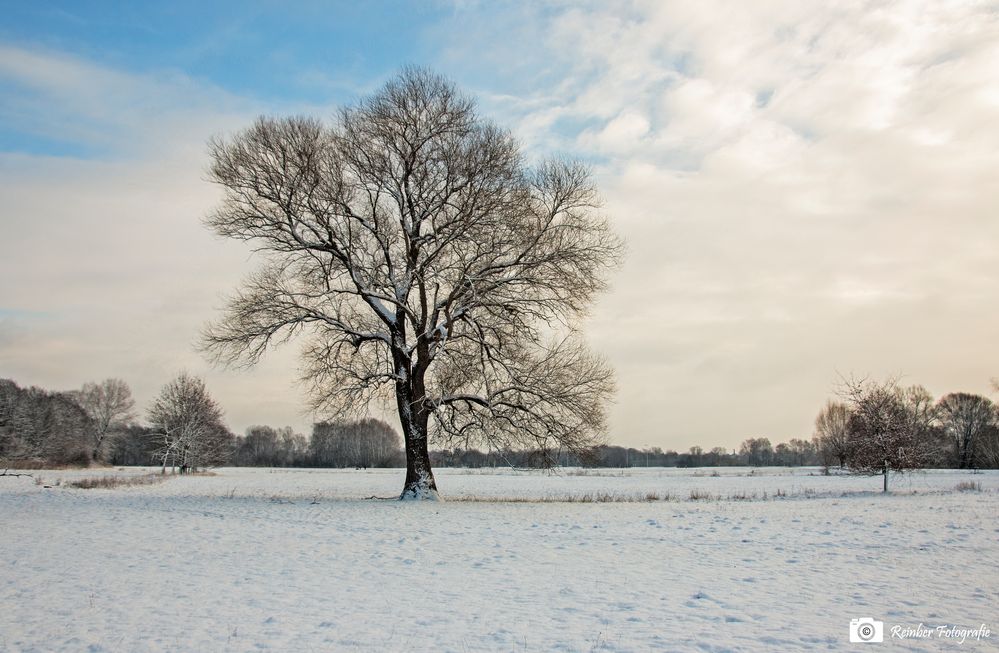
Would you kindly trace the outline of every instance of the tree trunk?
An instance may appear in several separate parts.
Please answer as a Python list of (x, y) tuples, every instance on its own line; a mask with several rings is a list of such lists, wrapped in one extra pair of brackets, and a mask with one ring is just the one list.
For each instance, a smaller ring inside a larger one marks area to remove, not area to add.
[(961, 452), (959, 466), (962, 469), (969, 469), (972, 465), (972, 439), (967, 435), (965, 435), (962, 442)]
[(404, 500), (412, 499), (431, 500), (439, 500), (437, 489), (429, 457), (427, 437), (417, 438), (407, 436), (405, 445), (407, 461), (407, 473), (404, 488), (400, 498)]
[(889, 470), (886, 462), (883, 468), (883, 493), (888, 493), (888, 474)]
[(413, 401), (409, 383), (397, 383), (397, 402), (404, 440), (407, 466), (407, 474), (403, 490), (400, 496), (400, 500), (439, 500), (439, 498), (429, 456), (428, 443), (428, 428), (429, 416), (421, 401)]

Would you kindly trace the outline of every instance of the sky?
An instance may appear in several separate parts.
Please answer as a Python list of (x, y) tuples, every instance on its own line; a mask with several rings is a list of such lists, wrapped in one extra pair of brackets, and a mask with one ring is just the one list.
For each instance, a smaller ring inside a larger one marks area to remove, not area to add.
[(375, 90), (409, 63), (433, 68), (478, 99), (481, 112), (512, 131), (532, 159), (559, 153), (591, 165), (610, 221), (629, 247), (626, 260), (583, 326), (588, 341), (616, 370), (619, 391), (610, 412), (610, 441), (633, 446), (732, 448), (748, 437), (811, 437), (815, 415), (845, 377), (900, 378), (903, 384), (922, 384), (937, 397), (956, 390), (990, 395), (990, 378), (999, 375), (999, 215), (999, 2), (672, 2), (487, 2), (419, 2), (0, 2), (0, 366), (0, 376), (51, 389), (69, 389), (113, 375), (129, 382), (142, 411), (165, 383), (182, 371), (203, 376), (237, 433), (252, 424), (291, 425), (305, 433), (313, 420), (298, 384), (298, 348), (281, 347), (252, 370), (215, 369), (194, 348), (200, 332), (256, 263), (247, 246), (218, 239), (201, 222), (221, 195), (207, 180), (207, 140), (238, 131), (260, 114), (332, 116), (336, 108)]

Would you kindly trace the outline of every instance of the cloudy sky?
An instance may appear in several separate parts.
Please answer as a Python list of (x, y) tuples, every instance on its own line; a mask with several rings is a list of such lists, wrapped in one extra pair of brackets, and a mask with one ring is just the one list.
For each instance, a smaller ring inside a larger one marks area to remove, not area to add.
[(617, 369), (620, 391), (612, 413), (611, 440), (632, 445), (732, 447), (751, 435), (778, 440), (811, 435), (813, 417), (843, 375), (898, 376), (940, 395), (955, 390), (989, 393), (989, 378), (999, 374), (999, 4), (992, 2), (650, 2), (323, 2), (139, 3), (5, 3), (0, 41), (0, 378), (63, 390), (112, 375), (126, 379), (143, 405), (181, 369), (204, 376), (237, 432), (256, 422), (307, 429), (311, 420), (296, 384), (297, 351), (286, 347), (249, 372), (212, 369), (192, 346), (200, 330), (254, 263), (246, 247), (216, 239), (200, 223), (220, 194), (206, 180), (208, 137), (240, 129), (261, 113), (331, 115), (334, 108), (375, 89), (407, 62), (433, 67), (479, 98), (482, 111), (513, 131), (533, 156), (561, 152), (592, 164), (611, 219), (628, 243), (629, 257), (585, 327), (589, 340)]

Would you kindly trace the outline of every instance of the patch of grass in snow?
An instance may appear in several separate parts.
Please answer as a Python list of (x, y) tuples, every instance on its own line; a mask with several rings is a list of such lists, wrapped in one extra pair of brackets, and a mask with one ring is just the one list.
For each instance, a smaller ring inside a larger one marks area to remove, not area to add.
[(569, 468), (561, 470), (561, 473), (566, 476), (587, 477), (626, 477), (625, 470), (610, 470), (587, 468)]
[(962, 481), (957, 484), (954, 489), (959, 492), (982, 492), (982, 487), (979, 482), (971, 481)]
[(490, 497), (474, 495), (462, 495), (446, 498), (450, 502), (489, 503), (528, 503), (532, 504), (543, 503), (629, 503), (673, 501), (677, 499), (668, 493), (650, 492), (639, 494), (619, 494), (607, 492), (592, 492), (590, 493), (555, 495), (550, 495), (534, 497), (524, 496), (502, 497)]
[(137, 476), (103, 476), (84, 478), (68, 482), (68, 486), (81, 489), (111, 489), (121, 487), (149, 485), (162, 482), (175, 475), (167, 475), (156, 473)]
[(110, 475), (89, 477), (64, 482), (68, 486), (81, 489), (111, 489), (119, 487), (140, 486), (155, 484), (173, 478), (191, 476), (216, 476), (215, 472), (204, 470), (198, 470), (181, 474), (157, 472), (131, 476), (117, 475)]
[(728, 499), (732, 501), (751, 501), (757, 499), (757, 495), (755, 492), (749, 493), (743, 491), (728, 495)]

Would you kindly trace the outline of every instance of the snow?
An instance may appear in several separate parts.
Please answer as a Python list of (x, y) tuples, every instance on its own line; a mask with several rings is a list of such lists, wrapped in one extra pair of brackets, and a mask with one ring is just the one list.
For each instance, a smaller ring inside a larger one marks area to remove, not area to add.
[[(815, 470), (731, 468), (715, 470), (576, 470), (556, 476), (507, 470), (439, 470), (436, 477), (446, 503), (366, 499), (399, 496), (404, 471), (222, 469), (213, 476), (176, 477), (154, 485), (87, 490), (71, 489), (68, 480), (101, 474), (137, 475), (149, 470), (37, 471), (51, 489), (24, 478), (0, 478), (0, 514), (4, 515), (0, 555), (0, 651), (422, 651), (717, 651), (838, 650), (847, 648), (849, 620), (870, 616), (891, 625), (999, 629), (995, 606), (999, 604), (999, 474), (939, 471), (891, 479), (895, 493), (882, 497), (879, 477), (823, 476)], [(913, 651), (954, 650), (958, 643), (929, 639), (894, 643)], [(999, 634), (989, 640), (964, 642), (967, 650), (996, 650)], [(979, 483), (983, 491), (956, 492), (961, 481)]]

